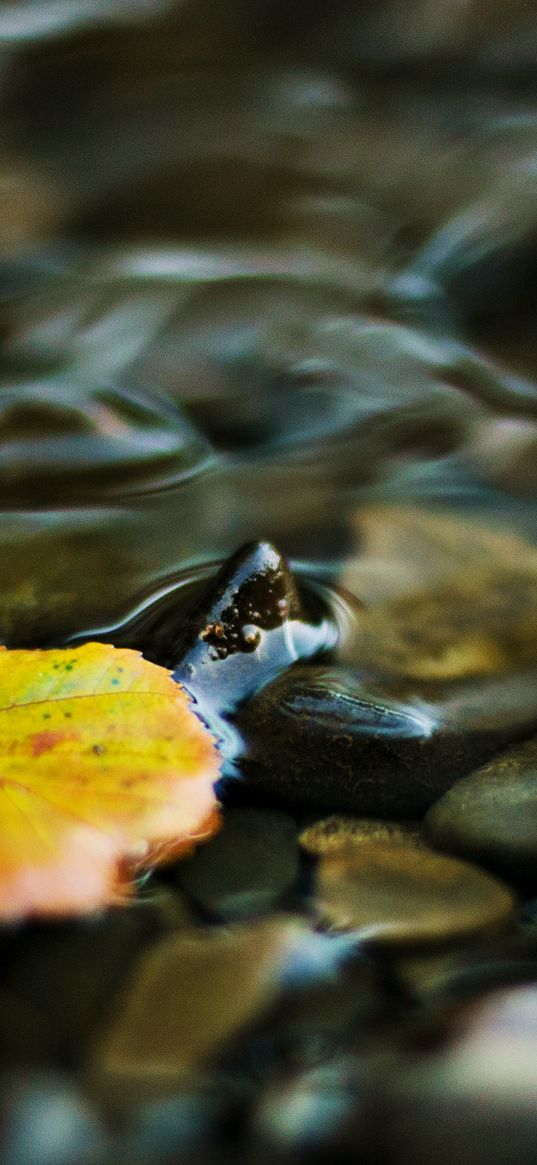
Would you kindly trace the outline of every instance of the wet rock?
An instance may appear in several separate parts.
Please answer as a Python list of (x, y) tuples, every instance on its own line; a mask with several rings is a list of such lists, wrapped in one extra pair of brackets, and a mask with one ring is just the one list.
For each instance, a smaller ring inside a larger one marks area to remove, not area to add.
[(191, 859), (177, 865), (176, 879), (179, 885), (204, 913), (223, 919), (236, 919), (266, 912), (278, 902), (292, 886), (298, 875), (298, 853), (295, 821), (284, 812), (243, 808), (228, 810), (224, 817), (222, 832)]
[(415, 848), (424, 845), (419, 825), (415, 822), (393, 821), (370, 818), (360, 818), (334, 815), (318, 821), (306, 827), (299, 836), (300, 846), (311, 854), (320, 856), (346, 849), (355, 845), (359, 847), (365, 842), (385, 842), (391, 845), (408, 845)]
[(382, 1084), (382, 1100), (380, 1108), (383, 1153), (404, 1165), (408, 1163), (447, 1165), (456, 1158), (463, 1165), (505, 1165), (513, 1161), (532, 1161), (537, 1127), (535, 1101), (537, 1086), (536, 1026), (537, 998), (535, 984), (493, 992), (451, 1017), (439, 1046), (399, 1059)]
[(281, 988), (284, 969), (292, 960), (293, 950), (300, 946), (301, 928), (295, 922), (275, 920), (247, 927), (237, 927), (229, 932), (192, 933), (167, 939), (156, 946), (140, 961), (131, 976), (115, 1017), (94, 1050), (92, 1071), (101, 1083), (133, 1080), (146, 1089), (181, 1078), (186, 1072), (198, 1069), (218, 1057), (232, 1040), (269, 1010)]
[(502, 883), (469, 864), (419, 849), (388, 843), (364, 842), (362, 846), (354, 846), (322, 857), (317, 872), (317, 890), (320, 913), (335, 927), (355, 930), (361, 938), (373, 944), (423, 944), (446, 941), (503, 923), (511, 917), (514, 905), (512, 895)]
[(525, 903), (520, 912), (519, 921), (521, 927), (528, 930), (530, 934), (537, 932), (537, 898), (532, 898)]
[(84, 921), (30, 926), (5, 936), (2, 963), (2, 978), (6, 988), (20, 1001), (19, 1006), (34, 1008), (52, 1030), (59, 1049), (70, 1061), (79, 1062), (90, 1035), (114, 1005), (114, 999), (136, 955), (160, 935), (183, 925), (180, 902), (176, 913), (165, 891), (155, 894), (153, 902), (135, 903), (125, 908), (109, 910), (101, 916)]
[(356, 516), (356, 530), (361, 543), (360, 556), (345, 567), (342, 584), (366, 603), (363, 609), (352, 613), (342, 628), (337, 657), (372, 671), (429, 680), (448, 680), (508, 671), (535, 662), (537, 635), (537, 553), (534, 545), (517, 535), (459, 516), (408, 507), (379, 505), (361, 507)]
[(518, 878), (532, 880), (537, 872), (537, 741), (533, 739), (520, 746), (502, 753), (480, 769), (459, 781), (428, 811), (423, 826), (426, 835), (434, 845), (443, 850), (475, 860), (493, 869)]
[(161, 662), (174, 668), (173, 674), (195, 697), (201, 709), (213, 707), (217, 714), (230, 711), (298, 659), (306, 658), (327, 648), (334, 640), (335, 632), (328, 619), (319, 614), (317, 621), (308, 619), (296, 584), (285, 560), (270, 543), (260, 542), (245, 546), (226, 562), (204, 598), (186, 620), (178, 624), (173, 612), (168, 612), (161, 623), (153, 628), (150, 639), (152, 652)]
[(409, 682), (368, 681), (350, 668), (297, 667), (262, 690), (236, 717), (245, 742), (238, 766), (247, 785), (295, 804), (374, 816), (411, 818), (419, 816), (451, 785), (511, 741), (528, 736), (537, 720), (537, 678), (534, 672), (455, 685), (435, 686)]

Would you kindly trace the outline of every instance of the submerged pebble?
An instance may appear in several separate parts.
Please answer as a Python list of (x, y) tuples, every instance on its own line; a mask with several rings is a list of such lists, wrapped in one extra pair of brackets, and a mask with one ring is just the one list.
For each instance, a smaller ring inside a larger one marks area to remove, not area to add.
[(518, 747), (505, 751), (481, 768), (455, 784), (428, 812), (424, 821), (425, 835), (439, 848), (477, 861), (491, 868), (527, 881), (534, 879), (537, 869), (537, 742), (534, 738)]
[(372, 682), (350, 668), (324, 668), (317, 666), (294, 668), (256, 695), (237, 716), (237, 723), (246, 742), (238, 764), (244, 780), (253, 788), (297, 804), (379, 816), (418, 817), (452, 784), (509, 742), (527, 736), (537, 722), (537, 676), (532, 672), (498, 679), (435, 687), (409, 682)]
[(269, 1009), (281, 988), (284, 969), (299, 941), (300, 928), (296, 922), (279, 918), (257, 925), (238, 927), (229, 932), (192, 933), (166, 939), (151, 950), (134, 968), (116, 1014), (94, 1051), (93, 1070), (98, 1081), (133, 1081), (149, 1091), (167, 1080), (178, 1081), (185, 1072), (199, 1069), (218, 1058), (231, 1041)]
[(254, 1158), (264, 1164), (276, 1161), (284, 1165), (288, 1162), (324, 1161), (328, 1155), (336, 1154), (338, 1158), (352, 1151), (355, 1155), (366, 1138), (367, 1120), (367, 1089), (364, 1065), (350, 1056), (341, 1056), (335, 1059), (326, 1060), (310, 1070), (274, 1083), (259, 1101), (253, 1114), (249, 1131)]
[(14, 1066), (36, 1066), (58, 1063), (60, 1058), (60, 1037), (53, 1024), (43, 1013), (12, 991), (1, 988), (0, 993), (0, 1063), (2, 1071), (12, 1071)]
[(245, 808), (229, 809), (224, 816), (222, 831), (213, 841), (198, 849), (194, 857), (176, 866), (176, 879), (179, 885), (205, 914), (222, 919), (234, 919), (264, 913), (275, 907), (298, 877), (298, 852), (295, 822), (292, 817), (280, 811)]
[(453, 680), (512, 671), (537, 661), (537, 551), (534, 545), (520, 536), (464, 516), (405, 506), (370, 505), (359, 509), (354, 519), (360, 554), (345, 566), (341, 583), (365, 602), (343, 626), (337, 656), (344, 661), (377, 673), (403, 676), (419, 680)]
[(336, 928), (351, 929), (362, 939), (374, 945), (411, 944), (417, 945), (446, 941), (505, 923), (512, 915), (514, 904), (512, 895), (500, 881), (469, 864), (419, 849), (386, 842), (365, 842), (321, 857), (317, 873), (317, 902), (321, 916)]
[(86, 920), (52, 924), (38, 924), (4, 933), (2, 956), (2, 980), (7, 990), (19, 1000), (19, 1006), (33, 1009), (37, 1014), (36, 1035), (41, 1025), (50, 1031), (58, 1051), (71, 1062), (80, 1057), (95, 1027), (111, 1009), (117, 992), (121, 988), (134, 958), (161, 935), (186, 926), (179, 895), (173, 900), (164, 892), (154, 894), (151, 900), (134, 902), (125, 909), (116, 908)]
[(94, 1105), (77, 1089), (67, 1077), (48, 1071), (37, 1073), (13, 1074), (4, 1083), (1, 1100), (0, 1156), (5, 1165), (80, 1165), (106, 1148), (106, 1135), (104, 1124)]
[(365, 842), (384, 842), (394, 845), (409, 845), (413, 847), (425, 845), (417, 822), (393, 821), (379, 819), (332, 815), (307, 826), (298, 837), (301, 847), (311, 854), (320, 856), (332, 853), (354, 846), (360, 846)]

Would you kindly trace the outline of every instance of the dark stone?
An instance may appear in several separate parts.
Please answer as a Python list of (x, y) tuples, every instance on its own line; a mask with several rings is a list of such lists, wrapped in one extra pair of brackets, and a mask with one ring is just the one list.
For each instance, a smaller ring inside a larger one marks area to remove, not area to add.
[(393, 1016), (391, 1001), (384, 992), (377, 965), (353, 934), (320, 931), (305, 937), (301, 950), (297, 950), (280, 1005), (270, 1017), (270, 1035), (278, 1050), (281, 1062), (292, 1068), (311, 1067), (338, 1049), (348, 1048), (356, 1040), (360, 1040), (377, 1025), (388, 1023)]
[(460, 938), (455, 944), (409, 952), (393, 948), (382, 952), (383, 967), (391, 969), (388, 977), (394, 988), (413, 1001), (427, 1007), (449, 1004), (453, 1001), (478, 997), (494, 988), (534, 981), (537, 976), (537, 944), (530, 925), (526, 926), (520, 914), (509, 921), (505, 927)]
[(263, 690), (239, 714), (236, 721), (245, 740), (244, 752), (239, 763), (244, 779), (251, 786), (292, 803), (324, 807), (336, 811), (409, 818), (420, 816), (445, 790), (508, 743), (528, 735), (537, 722), (537, 675), (534, 671), (503, 678), (441, 686), (410, 681), (370, 682), (350, 668), (295, 668)]
[(471, 858), (485, 865), (518, 878), (535, 880), (537, 873), (537, 739), (533, 738), (519, 747), (511, 749), (496, 757), (482, 768), (459, 781), (429, 810), (424, 821), (424, 829), (433, 844), (450, 852)]
[(523, 929), (527, 929), (530, 933), (537, 934), (537, 898), (532, 898), (524, 904), (521, 910), (519, 920), (520, 924)]
[(123, 908), (109, 910), (101, 916), (82, 921), (48, 924), (33, 924), (13, 933), (11, 943), (4, 942), (2, 977), (6, 989), (20, 1000), (20, 1005), (34, 1008), (52, 1028), (62, 1055), (76, 1062), (83, 1056), (85, 1043), (95, 1026), (101, 1023), (113, 1005), (115, 993), (121, 985), (135, 956), (156, 937), (174, 927), (173, 911), (162, 903), (162, 895), (156, 895), (153, 903), (134, 903)]
[(226, 812), (222, 832), (205, 846), (199, 849), (191, 859), (177, 865), (177, 882), (203, 912), (224, 919), (238, 918), (265, 912), (275, 905), (292, 886), (298, 876), (298, 849), (295, 823), (292, 818), (283, 812), (245, 808), (237, 808)]
[(234, 1108), (238, 1108), (238, 1088), (231, 1092), (224, 1077), (212, 1077), (207, 1074), (197, 1079), (176, 1084), (170, 1093), (148, 1099), (143, 1098), (126, 1108), (123, 1095), (123, 1107), (118, 1120), (113, 1120), (113, 1126), (119, 1128), (106, 1154), (91, 1159), (91, 1165), (145, 1165), (159, 1165), (173, 1161), (175, 1165), (192, 1165), (198, 1161), (220, 1160), (218, 1153), (225, 1136), (226, 1124), (233, 1120)]
[(0, 990), (0, 1064), (8, 1070), (18, 1065), (48, 1065), (58, 1062), (60, 1043), (58, 1035), (50, 1021), (32, 1006), (19, 998), (12, 991)]

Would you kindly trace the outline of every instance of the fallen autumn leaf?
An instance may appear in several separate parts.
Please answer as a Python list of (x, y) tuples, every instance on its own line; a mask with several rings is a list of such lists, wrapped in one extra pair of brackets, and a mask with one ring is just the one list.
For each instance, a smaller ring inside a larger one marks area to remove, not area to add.
[(124, 898), (129, 876), (136, 870), (186, 852), (215, 832), (219, 824), (214, 786), (218, 773), (218, 754), (212, 738), (190, 708), (188, 696), (165, 669), (145, 661), (137, 651), (90, 643), (72, 650), (0, 650), (0, 919), (13, 920), (32, 915), (62, 915), (85, 913)]

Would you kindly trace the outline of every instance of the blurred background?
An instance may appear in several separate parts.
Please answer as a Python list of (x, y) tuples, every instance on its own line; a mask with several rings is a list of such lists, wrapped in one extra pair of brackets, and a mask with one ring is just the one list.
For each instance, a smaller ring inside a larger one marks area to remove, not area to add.
[(13, 645), (47, 643), (110, 626), (251, 538), (270, 538), (306, 572), (343, 582), (361, 598), (396, 592), (419, 562), (433, 576), (457, 560), (463, 571), (476, 569), (476, 544), (497, 563), (516, 558), (521, 546), (486, 540), (507, 533), (535, 542), (537, 467), (537, 196), (537, 16), (532, 0), (380, 0), (375, 4), (335, 0), (328, 8), (293, 0), (24, 0), (0, 5), (0, 638)]

